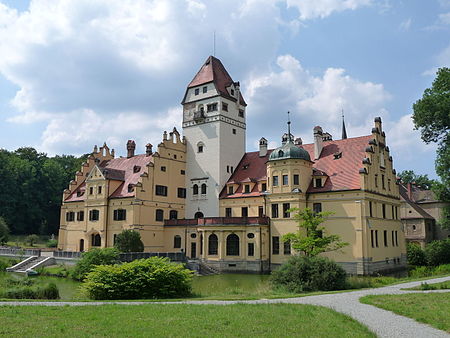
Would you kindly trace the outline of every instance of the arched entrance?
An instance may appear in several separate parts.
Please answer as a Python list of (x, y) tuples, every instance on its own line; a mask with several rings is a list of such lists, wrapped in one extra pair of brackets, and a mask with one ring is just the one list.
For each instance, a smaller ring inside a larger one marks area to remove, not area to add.
[(92, 234), (91, 237), (91, 246), (94, 247), (100, 247), (101, 245), (101, 238), (100, 234)]
[(205, 217), (203, 216), (205, 215), (201, 212), (199, 211), (195, 213), (194, 218), (197, 219)]

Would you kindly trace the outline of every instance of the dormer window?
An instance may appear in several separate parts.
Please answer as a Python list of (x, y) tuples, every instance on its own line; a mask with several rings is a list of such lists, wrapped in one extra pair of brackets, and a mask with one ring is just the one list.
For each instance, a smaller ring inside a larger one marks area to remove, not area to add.
[(315, 187), (318, 188), (322, 187), (322, 179), (320, 178), (316, 178), (315, 181)]
[(231, 195), (233, 194), (233, 186), (229, 186), (228, 189), (228, 194)]
[(133, 184), (129, 184), (128, 187), (128, 193), (130, 193), (134, 191), (134, 185)]
[(77, 191), (77, 197), (80, 197), (84, 195), (84, 191), (79, 191), (81, 190)]
[(141, 167), (136, 165), (133, 167), (133, 172), (136, 173), (138, 173), (141, 169)]
[(240, 109), (238, 115), (239, 117), (243, 118), (244, 116), (244, 110)]
[(235, 93), (234, 89), (231, 89), (230, 92), (233, 97), (235, 94)]
[(244, 187), (244, 193), (250, 193), (250, 185), (246, 184)]
[(196, 88), (195, 91), (195, 95), (199, 95), (199, 88)]
[(279, 150), (278, 155), (279, 157), (283, 157), (284, 156), (284, 152), (281, 150)]

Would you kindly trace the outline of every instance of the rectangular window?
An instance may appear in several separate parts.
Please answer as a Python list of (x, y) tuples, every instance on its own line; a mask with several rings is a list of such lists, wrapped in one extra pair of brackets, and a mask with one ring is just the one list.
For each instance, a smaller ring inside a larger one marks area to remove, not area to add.
[(203, 93), (207, 93), (207, 86), (204, 86), (202, 89)]
[(199, 95), (199, 88), (196, 88), (195, 91), (195, 95)]
[(395, 219), (398, 220), (398, 208), (396, 205), (395, 210)]
[(387, 230), (384, 230), (383, 233), (384, 242), (384, 246), (387, 247), (388, 245), (388, 241)]
[(272, 254), (277, 255), (279, 254), (280, 246), (279, 237), (277, 236), (273, 236), (272, 239)]
[(186, 188), (177, 188), (177, 194), (178, 198), (186, 198)]
[(398, 246), (398, 231), (395, 231), (395, 242), (396, 244), (394, 245)]
[(288, 211), (290, 208), (290, 203), (283, 203), (283, 218), (288, 218), (290, 217), (290, 213)]
[(282, 175), (283, 185), (288, 185), (288, 175)]
[(259, 206), (258, 209), (258, 215), (259, 217), (263, 217), (264, 215), (264, 210), (262, 206)]
[(113, 211), (113, 219), (116, 221), (122, 220), (126, 220), (126, 210), (124, 209), (118, 209)]
[(102, 192), (102, 186), (98, 186), (98, 194), (101, 194)]
[(375, 230), (375, 243), (376, 247), (379, 247), (378, 242), (378, 230)]
[(320, 203), (313, 203), (313, 212), (317, 214), (317, 213), (322, 212), (322, 204)]
[(93, 195), (93, 187), (90, 187), (89, 190), (89, 194), (92, 195)]
[(385, 176), (383, 175), (381, 175), (382, 187), (384, 190), (385, 188)]
[(248, 207), (242, 207), (241, 210), (241, 217), (248, 217)]
[(374, 183), (375, 181), (375, 187), (378, 187), (378, 176), (379, 175), (375, 174)]
[(79, 211), (77, 214), (77, 221), (84, 221), (84, 211)]
[(391, 242), (392, 246), (395, 246), (395, 232), (393, 231), (391, 231)]
[(293, 184), (295, 185), (299, 185), (299, 176), (298, 174), (294, 174), (293, 177)]
[(283, 243), (284, 249), (284, 255), (290, 255), (291, 253), (291, 245), (290, 241), (286, 241)]
[(95, 210), (90, 210), (89, 213), (89, 220), (92, 221), (98, 221), (99, 219), (99, 210), (93, 209)]
[(225, 217), (232, 217), (232, 208), (226, 208), (225, 211)]
[(157, 185), (155, 187), (155, 194), (161, 196), (167, 196), (167, 186)]
[(278, 204), (272, 204), (272, 218), (278, 218)]
[(75, 217), (75, 213), (71, 211), (72, 212), (66, 212), (66, 220), (67, 222), (71, 222), (74, 221)]
[(392, 180), (388, 179), (388, 191), (391, 191), (391, 181)]
[(232, 128), (232, 134), (236, 135), (236, 129), (234, 128)]
[(166, 172), (166, 166), (161, 166), (160, 170), (161, 168), (161, 171)]
[(382, 204), (382, 215), (385, 220), (386, 217), (386, 205), (384, 204)]
[(244, 187), (244, 193), (250, 193), (250, 185), (246, 184)]
[(228, 104), (223, 102), (222, 105), (222, 110), (227, 112), (228, 110)]
[(180, 174), (183, 175), (185, 175), (185, 170), (180, 170)]
[(216, 103), (211, 103), (213, 104), (208, 104), (207, 107), (207, 112), (217, 111), (218, 109), (218, 104)]
[(374, 230), (371, 230), (371, 245), (373, 249), (374, 247)]
[(267, 191), (267, 184), (266, 183), (262, 183), (261, 188), (262, 191)]
[(254, 243), (248, 243), (248, 256), (254, 256)]
[(373, 217), (373, 210), (372, 203), (373, 202), (369, 201), (369, 216), (372, 217)]
[(391, 209), (391, 218), (394, 219), (395, 217), (395, 208), (392, 204)]
[(238, 114), (239, 116), (239, 117), (243, 118), (244, 116), (244, 110), (242, 110), (240, 109)]
[(319, 188), (322, 187), (322, 179), (320, 178), (316, 178), (315, 181), (315, 187)]
[(233, 194), (233, 186), (229, 186), (228, 189), (228, 194), (231, 195)]
[(278, 186), (278, 176), (273, 176), (272, 179), (273, 183), (271, 184), (275, 187), (276, 186)]

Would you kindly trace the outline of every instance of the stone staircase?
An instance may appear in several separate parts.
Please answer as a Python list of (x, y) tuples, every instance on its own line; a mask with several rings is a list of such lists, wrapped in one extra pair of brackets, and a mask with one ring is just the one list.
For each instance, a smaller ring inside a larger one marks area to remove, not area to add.
[(6, 269), (6, 271), (10, 272), (25, 273), (29, 274), (33, 272), (37, 268), (38, 268), (42, 266), (53, 265), (55, 261), (53, 257), (37, 256), (31, 256), (16, 265), (15, 265)]
[(220, 271), (217, 270), (205, 263), (200, 260), (196, 259), (189, 259), (186, 265), (187, 268), (194, 271), (199, 275), (203, 276), (216, 274), (220, 274)]

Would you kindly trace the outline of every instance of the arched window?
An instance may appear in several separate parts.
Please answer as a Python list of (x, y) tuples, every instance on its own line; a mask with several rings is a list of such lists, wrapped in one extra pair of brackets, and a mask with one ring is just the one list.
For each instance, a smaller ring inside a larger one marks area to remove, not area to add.
[(193, 187), (193, 195), (198, 195), (199, 189), (197, 184), (194, 184)]
[(201, 194), (206, 194), (207, 190), (207, 187), (205, 183), (204, 182), (201, 186)]
[(156, 209), (156, 213), (155, 218), (156, 221), (163, 221), (164, 219), (164, 211), (161, 209)]
[(181, 236), (177, 235), (175, 235), (174, 238), (174, 248), (181, 248)]
[(213, 234), (211, 234), (208, 238), (208, 255), (217, 255), (218, 253), (218, 239), (217, 235)]
[(204, 149), (204, 145), (203, 142), (198, 142), (197, 145), (197, 152), (199, 153), (203, 153)]
[(80, 252), (84, 252), (84, 239), (80, 239), (80, 243), (79, 250)]
[(229, 256), (239, 256), (239, 237), (235, 234), (231, 234), (227, 236), (226, 245), (226, 255)]
[(196, 219), (205, 217), (203, 216), (205, 215), (201, 212), (199, 211), (195, 213), (194, 218)]
[(169, 219), (176, 219), (178, 218), (178, 214), (177, 210), (171, 210), (169, 214)]
[(99, 234), (92, 234), (91, 237), (92, 246), (98, 247), (101, 246), (101, 238)]
[(278, 155), (279, 157), (283, 157), (284, 156), (284, 152), (281, 150), (279, 150)]

